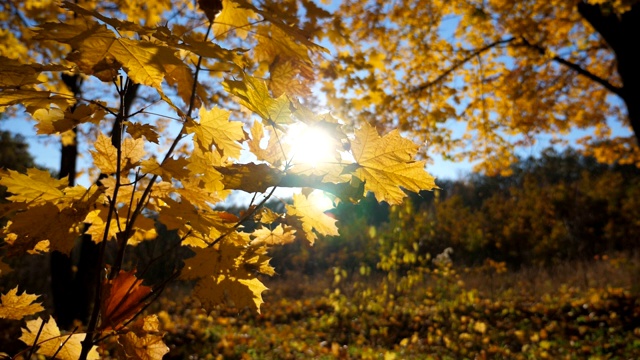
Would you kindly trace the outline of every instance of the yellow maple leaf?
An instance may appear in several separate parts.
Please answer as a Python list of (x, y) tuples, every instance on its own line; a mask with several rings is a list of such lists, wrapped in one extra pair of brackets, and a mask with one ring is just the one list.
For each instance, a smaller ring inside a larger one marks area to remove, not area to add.
[[(26, 322), (27, 329), (22, 328), (22, 336), (18, 339), (30, 346), (38, 345), (38, 349), (35, 353), (50, 357), (55, 356), (56, 359), (69, 360), (77, 360), (80, 355), (82, 347), (81, 343), (86, 337), (86, 333), (79, 333), (71, 335), (61, 335), (54, 318), (50, 317), (48, 321), (42, 326), (43, 320), (40, 318)], [(93, 346), (86, 358), (92, 360), (99, 359), (96, 346)], [(36, 338), (38, 342), (35, 344)]]
[(159, 144), (159, 137), (156, 126), (148, 124), (143, 124), (135, 122), (126, 122), (126, 132), (130, 134), (133, 139), (139, 139), (144, 136), (147, 140), (155, 144)]
[(228, 80), (223, 82), (223, 86), (228, 93), (235, 95), (238, 99), (239, 103), (260, 116), (271, 124), (288, 124), (294, 122), (291, 118), (290, 102), (286, 95), (282, 95), (275, 99), (270, 96), (266, 83), (262, 80), (245, 74), (242, 80)]
[(82, 221), (86, 214), (85, 210), (66, 207), (61, 210), (55, 205), (51, 203), (44, 203), (29, 208), (24, 211), (17, 214), (13, 217), (10, 224), (6, 228), (7, 233), (11, 234), (16, 234), (16, 240), (11, 243), (13, 251), (19, 250), (26, 251), (33, 250), (37, 244), (43, 241), (49, 241), (49, 250), (56, 250), (64, 253), (69, 254), (74, 247), (76, 238), (81, 234)]
[(268, 208), (264, 207), (261, 207), (256, 214), (256, 219), (260, 221), (261, 223), (266, 224), (270, 224), (277, 220), (281, 218), (281, 215), (275, 212)]
[(188, 178), (190, 174), (186, 167), (190, 163), (185, 157), (180, 157), (176, 159), (170, 158), (164, 161), (164, 162), (161, 166), (155, 158), (146, 159), (140, 162), (143, 173), (153, 174), (161, 176), (163, 180), (170, 181), (173, 179), (184, 179)]
[[(190, 103), (193, 90), (194, 77), (191, 69), (182, 62), (174, 62), (170, 63), (163, 63), (165, 71), (165, 78), (168, 84), (177, 88), (177, 92), (186, 105)], [(198, 83), (196, 87), (196, 95), (194, 99), (194, 105), (199, 107), (201, 103), (201, 99), (207, 99), (207, 93), (204, 87)]]
[[(90, 150), (90, 151), (94, 159), (94, 165), (99, 168), (102, 173), (107, 174), (114, 174), (117, 170), (117, 150), (112, 144), (110, 138), (101, 133), (100, 132), (94, 144), (96, 150)], [(129, 169), (128, 165), (135, 165), (145, 155), (143, 139), (137, 139), (127, 138), (122, 141), (120, 171), (126, 171)]]
[(53, 178), (49, 172), (33, 168), (27, 170), (27, 174), (22, 174), (16, 171), (10, 170), (4, 171), (0, 171), (0, 185), (6, 186), (9, 193), (14, 194), (7, 199), (14, 202), (39, 202), (54, 201), (63, 197), (63, 189), (69, 184), (66, 178), (60, 180)]
[[(191, 152), (190, 162), (187, 167), (192, 177), (202, 181), (204, 189), (210, 192), (220, 191), (224, 188), (223, 177), (213, 166), (222, 166), (227, 163), (223, 160), (218, 152), (203, 152), (198, 146)], [(227, 195), (221, 194), (219, 196), (225, 196)]]
[(258, 245), (262, 244), (269, 245), (282, 245), (290, 243), (295, 240), (295, 230), (289, 226), (286, 227), (282, 224), (280, 224), (272, 230), (265, 227), (256, 230), (250, 235), (254, 238), (251, 243), (253, 245)]
[(284, 94), (303, 97), (310, 95), (310, 91), (309, 86), (305, 85), (298, 77), (301, 72), (300, 68), (295, 66), (295, 64), (292, 60), (286, 61), (276, 59), (269, 68), (270, 79), (269, 86), (274, 96), (278, 97)]
[(170, 351), (169, 347), (162, 341), (162, 336), (150, 334), (145, 334), (138, 336), (135, 332), (131, 331), (123, 335), (119, 335), (117, 339), (118, 342), (121, 346), (121, 350), (124, 354), (123, 358), (138, 360), (159, 360)]
[[(180, 201), (176, 201), (170, 198), (163, 198), (164, 205), (160, 208), (158, 220), (170, 230), (178, 229), (180, 236), (190, 233), (190, 236), (184, 240), (191, 242), (196, 246), (205, 246), (214, 239), (218, 238), (221, 234), (229, 231), (230, 227), (228, 219), (228, 213), (217, 211), (213, 211), (210, 206), (199, 208), (185, 198)], [(235, 224), (238, 219), (234, 216), (230, 221)]]
[(23, 64), (13, 59), (8, 58), (4, 56), (0, 56), (0, 87), (15, 87), (17, 88), (26, 85), (32, 85), (42, 83), (38, 79), (39, 72), (33, 67), (31, 65)]
[(204, 188), (200, 187), (199, 180), (195, 179), (191, 180), (182, 180), (182, 188), (175, 189), (175, 192), (179, 194), (183, 198), (190, 202), (199, 208), (203, 209), (214, 206), (225, 198), (228, 192), (226, 191), (215, 191), (211, 192)]
[(36, 126), (38, 134), (57, 134), (66, 132), (71, 130), (79, 124), (89, 122), (96, 124), (100, 122), (106, 113), (105, 110), (94, 104), (87, 105), (82, 103), (73, 108), (69, 108), (64, 111), (57, 108), (46, 109), (46, 108), (35, 110), (32, 115), (38, 122)]
[(150, 360), (161, 359), (169, 350), (162, 340), (162, 335), (160, 331), (160, 323), (157, 315), (150, 315), (143, 318), (136, 320), (127, 333), (119, 335), (117, 339), (120, 346), (118, 350), (118, 354), (119, 358), (146, 360)]
[(57, 109), (65, 110), (75, 103), (75, 99), (67, 96), (57, 95), (49, 91), (45, 91), (24, 89), (0, 89), (0, 112), (3, 111), (3, 107), (19, 104), (24, 105), (28, 112), (32, 114), (39, 109), (50, 109), (52, 104)]
[(38, 295), (28, 294), (24, 292), (20, 295), (17, 294), (18, 286), (6, 293), (1, 295), (0, 302), (0, 318), (19, 320), (27, 316), (35, 314), (44, 310), (41, 304), (35, 302), (39, 296)]
[(121, 66), (135, 83), (151, 86), (160, 91), (163, 79), (168, 71), (174, 72), (176, 67), (185, 66), (180, 59), (176, 57), (175, 50), (163, 45), (144, 40), (136, 40), (125, 38), (118, 38), (115, 33), (105, 26), (92, 21), (87, 20), (83, 23), (72, 24), (54, 23), (42, 24), (37, 32), (38, 38), (55, 40), (70, 45), (75, 49), (66, 59), (77, 64), (84, 74), (92, 74), (104, 81), (111, 81)]
[(200, 118), (199, 123), (191, 122), (187, 128), (188, 133), (195, 133), (195, 138), (196, 142), (204, 152), (211, 150), (213, 144), (220, 154), (229, 157), (239, 159), (242, 148), (241, 143), (245, 138), (245, 134), (243, 130), (241, 122), (229, 121), (230, 112), (216, 107), (208, 111), (204, 107), (199, 110)]
[(327, 215), (320, 209), (314, 205), (315, 197), (324, 195), (312, 192), (308, 197), (302, 194), (293, 194), (293, 205), (286, 205), (287, 215), (299, 218), (302, 224), (302, 229), (307, 240), (312, 244), (314, 243), (317, 237), (313, 230), (323, 235), (335, 236), (339, 235), (338, 230), (335, 224), (337, 220)]
[[(108, 206), (103, 205), (89, 212), (83, 221), (91, 226), (84, 232), (90, 236), (95, 243), (100, 243), (104, 238), (106, 227), (106, 222), (108, 214)], [(122, 218), (112, 218), (110, 224), (107, 235), (107, 240), (113, 239), (120, 230), (126, 228), (126, 219)]]
[(261, 122), (255, 120), (251, 130), (251, 140), (247, 142), (250, 150), (260, 161), (265, 161), (277, 168), (282, 164), (291, 145), (279, 140), (279, 136), (276, 136), (275, 132), (280, 130), (274, 129), (269, 137), (266, 149), (262, 149), (261, 142), (265, 135), (264, 127)]
[(264, 164), (247, 163), (249, 164), (236, 164), (224, 167), (216, 167), (216, 170), (220, 172), (224, 177), (225, 188), (237, 190), (242, 190), (250, 193), (255, 192), (264, 192), (270, 187), (278, 185), (283, 174), (278, 170)]
[(243, 267), (252, 273), (256, 272), (270, 276), (275, 275), (275, 270), (269, 263), (271, 259), (267, 254), (267, 249), (265, 246), (250, 244), (246, 247), (246, 251), (243, 256), (245, 260), (244, 261)]
[(242, 265), (247, 261), (244, 257), (246, 250), (244, 246), (237, 245), (229, 241), (225, 241), (213, 247), (193, 249), (197, 253), (193, 258), (187, 259), (181, 275), (182, 279), (198, 279), (194, 292), (195, 296), (199, 298), (206, 310), (211, 311), (215, 306), (229, 302), (239, 308), (250, 307), (260, 312), (260, 306), (263, 302), (261, 294), (267, 288), (250, 272)]
[(410, 140), (402, 138), (396, 129), (381, 138), (375, 128), (365, 123), (362, 128), (355, 132), (355, 139), (351, 141), (351, 151), (356, 161), (355, 168), (352, 172), (356, 177), (365, 183), (365, 191), (372, 191), (378, 201), (385, 201), (392, 205), (399, 204), (406, 195), (400, 187), (416, 192), (423, 190), (430, 190), (436, 187), (434, 178), (425, 171), (425, 161), (413, 161), (419, 147)]
[(231, 0), (222, 0), (222, 11), (216, 16), (213, 28), (215, 37), (220, 38), (225, 37), (230, 31), (234, 31), (239, 38), (244, 39), (246, 38), (249, 32), (251, 19), (256, 19), (257, 15), (250, 9), (242, 8), (235, 2)]
[(310, 49), (318, 48), (317, 44), (309, 43), (307, 40), (304, 44), (299, 42), (291, 33), (278, 26), (261, 26), (257, 31), (259, 36), (257, 37), (258, 43), (254, 50), (258, 61), (264, 61), (271, 63), (279, 57), (291, 60), (294, 62), (296, 68), (303, 73), (310, 73), (308, 77), (312, 78), (313, 71), (310, 67), (312, 64), (309, 54)]

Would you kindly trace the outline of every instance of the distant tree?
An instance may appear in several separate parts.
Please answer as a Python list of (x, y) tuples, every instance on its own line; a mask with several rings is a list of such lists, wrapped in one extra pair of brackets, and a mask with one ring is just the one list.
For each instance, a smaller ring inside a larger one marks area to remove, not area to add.
[(15, 170), (23, 172), (27, 169), (35, 166), (34, 160), (32, 156), (29, 152), (29, 146), (22, 135), (14, 135), (7, 131), (4, 130), (0, 132), (0, 168)]
[[(425, 146), (425, 155), (439, 154), (454, 160), (480, 160), (476, 168), (495, 174), (510, 171), (509, 165), (517, 160), (516, 149), (533, 145), (541, 134), (560, 142), (571, 130), (582, 129), (588, 132), (577, 142), (600, 161), (638, 163), (640, 159), (637, 143), (640, 133), (640, 56), (637, 50), (637, 37), (640, 32), (640, 3), (636, 0), (578, 0), (556, 1), (532, 0), (516, 1), (494, 0), (412, 1), (348, 0), (341, 2), (333, 29), (348, 35), (346, 40), (338, 35), (332, 38), (338, 49), (338, 56), (325, 63), (325, 89), (333, 106), (342, 109), (347, 119), (359, 114), (382, 128), (398, 128), (413, 133)], [(633, 135), (612, 133), (611, 123), (633, 130)]]

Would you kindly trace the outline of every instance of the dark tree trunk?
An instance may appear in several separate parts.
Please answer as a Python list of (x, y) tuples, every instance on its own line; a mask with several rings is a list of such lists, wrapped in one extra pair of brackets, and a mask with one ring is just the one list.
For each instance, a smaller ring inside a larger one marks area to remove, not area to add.
[[(51, 259), (52, 292), (54, 307), (54, 312), (58, 325), (62, 328), (70, 328), (75, 320), (86, 322), (90, 313), (90, 306), (93, 293), (91, 284), (98, 270), (95, 264), (97, 257), (97, 247), (88, 236), (83, 235), (80, 239), (81, 244), (77, 249), (78, 253), (78, 262), (75, 268), (72, 259), (68, 256), (59, 252), (52, 252)], [(75, 185), (76, 170), (78, 153), (77, 140), (74, 136), (73, 144), (62, 145), (59, 178), (68, 177), (70, 187)], [(81, 94), (81, 78), (76, 76), (63, 75), (63, 81), (76, 97)], [(77, 137), (77, 129), (73, 129), (74, 133)]]
[(638, 50), (640, 31), (640, 3), (634, 4), (631, 9), (623, 14), (619, 15), (599, 5), (591, 5), (583, 1), (578, 4), (578, 11), (594, 28), (604, 39), (614, 52), (617, 64), (617, 71), (621, 78), (623, 86), (619, 94), (627, 107), (629, 120), (638, 144), (640, 144), (640, 54)]

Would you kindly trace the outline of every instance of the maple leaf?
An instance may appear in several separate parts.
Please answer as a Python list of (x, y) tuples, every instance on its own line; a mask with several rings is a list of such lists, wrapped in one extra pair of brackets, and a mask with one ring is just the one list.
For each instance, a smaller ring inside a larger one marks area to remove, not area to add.
[(166, 226), (168, 230), (178, 229), (182, 236), (190, 233), (191, 235), (185, 239), (185, 245), (189, 242), (193, 242), (192, 245), (200, 247), (207, 246), (212, 240), (229, 231), (230, 227), (226, 218), (226, 213), (212, 210), (210, 205), (200, 209), (183, 197), (179, 202), (170, 198), (163, 198), (162, 200), (165, 204), (160, 209), (158, 220)]
[(238, 48), (230, 50), (223, 48), (219, 45), (208, 41), (202, 41), (202, 39), (186, 34), (181, 42), (177, 42), (174, 44), (177, 48), (189, 51), (202, 57), (214, 59), (218, 62), (213, 67), (213, 69), (221, 71), (232, 69), (236, 70), (240, 72), (246, 67), (246, 59), (243, 58), (242, 53), (247, 51), (244, 49)]
[(283, 175), (280, 171), (264, 164), (247, 163), (249, 164), (236, 164), (224, 167), (216, 167), (216, 170), (224, 176), (225, 187), (228, 189), (242, 190), (248, 192), (264, 192), (270, 187), (278, 185)]
[(269, 263), (271, 259), (267, 254), (267, 249), (265, 246), (252, 244), (246, 245), (246, 251), (244, 255), (244, 262), (243, 267), (252, 273), (256, 273), (256, 272), (270, 276), (275, 275), (275, 270)]
[(35, 303), (35, 302), (39, 296), (37, 295), (28, 294), (24, 291), (21, 295), (17, 295), (18, 285), (7, 293), (2, 295), (0, 299), (0, 318), (19, 320), (27, 316), (35, 314), (44, 310), (41, 303)]
[(14, 194), (7, 199), (14, 202), (41, 202), (58, 200), (64, 196), (62, 189), (68, 185), (68, 179), (63, 179), (57, 180), (51, 176), (49, 172), (42, 170), (32, 168), (27, 170), (26, 175), (13, 170), (0, 170), (0, 185), (6, 186), (9, 193)]
[(139, 139), (144, 136), (147, 140), (155, 144), (159, 144), (159, 136), (157, 131), (157, 127), (149, 124), (143, 124), (135, 122), (126, 122), (126, 132), (131, 135), (133, 139)]
[(103, 286), (103, 298), (106, 299), (102, 303), (101, 315), (102, 323), (101, 325), (102, 329), (115, 329), (125, 321), (133, 316), (145, 305), (144, 300), (152, 291), (151, 287), (142, 285), (142, 281), (135, 276), (135, 270), (131, 271), (120, 271), (118, 275), (112, 280), (107, 281)]
[(75, 49), (66, 59), (77, 64), (80, 69), (86, 74), (92, 74), (104, 81), (111, 81), (117, 73), (117, 69), (121, 66), (135, 83), (151, 86), (161, 92), (161, 85), (167, 71), (167, 66), (184, 67), (184, 63), (175, 55), (175, 50), (165, 46), (145, 40), (137, 40), (116, 37), (115, 33), (105, 26), (87, 20), (84, 24), (47, 23), (40, 25), (38, 32), (38, 38), (59, 41), (70, 45)]
[(436, 187), (434, 178), (425, 171), (425, 161), (412, 161), (418, 150), (418, 145), (409, 140), (402, 138), (396, 129), (381, 138), (373, 126), (365, 124), (355, 132), (355, 139), (351, 141), (351, 151), (356, 161), (355, 166), (350, 166), (353, 174), (365, 183), (365, 191), (372, 191), (378, 201), (385, 201), (392, 205), (399, 204), (406, 195), (399, 187), (402, 187), (410, 191), (430, 190)]
[[(106, 221), (108, 216), (109, 206), (105, 205), (101, 205), (96, 209), (89, 212), (83, 221), (91, 226), (84, 232), (89, 235), (95, 243), (99, 243), (103, 241), (106, 228)], [(126, 227), (126, 218), (112, 218), (110, 222), (106, 240), (108, 241), (115, 238), (116, 234)], [(126, 208), (120, 209), (125, 210)]]
[(269, 289), (256, 278), (248, 275), (242, 276), (222, 274), (216, 277), (210, 277), (201, 279), (196, 285), (193, 294), (201, 301), (203, 306), (207, 311), (211, 311), (218, 305), (229, 303), (240, 309), (246, 307), (253, 309), (260, 313), (260, 307), (263, 302), (261, 293)]
[(170, 351), (169, 347), (162, 341), (162, 336), (150, 334), (139, 335), (132, 331), (130, 331), (123, 335), (118, 336), (117, 340), (121, 347), (120, 351), (125, 354), (122, 358), (140, 360), (157, 360), (162, 359), (164, 355)]
[(310, 91), (309, 87), (301, 82), (297, 77), (301, 74), (301, 70), (292, 60), (284, 61), (277, 58), (276, 59), (269, 68), (270, 79), (269, 86), (274, 96), (278, 97), (284, 94), (296, 96), (305, 97), (310, 95)]
[(94, 17), (100, 20), (116, 29), (136, 32), (137, 33), (142, 36), (147, 36), (154, 32), (152, 28), (145, 27), (133, 22), (109, 17), (104, 15), (97, 11), (93, 10), (86, 9), (80, 6), (73, 2), (67, 1), (62, 1), (62, 7), (67, 9), (79, 15), (79, 14)]
[(8, 234), (15, 234), (16, 240), (10, 242), (12, 252), (33, 250), (37, 244), (47, 240), (49, 244), (49, 250), (56, 250), (69, 255), (75, 244), (75, 240), (81, 234), (82, 222), (86, 215), (86, 211), (81, 209), (66, 207), (61, 210), (55, 205), (51, 203), (43, 203), (29, 208), (22, 212), (17, 213), (5, 229)]
[(282, 245), (290, 243), (295, 240), (295, 230), (291, 227), (287, 226), (286, 228), (283, 224), (280, 224), (272, 230), (265, 227), (256, 230), (250, 235), (254, 238), (251, 243), (253, 245), (258, 245), (262, 244), (269, 245)]
[(287, 124), (292, 123), (289, 99), (284, 94), (276, 99), (272, 98), (264, 81), (251, 76), (246, 73), (242, 80), (227, 80), (223, 82), (223, 86), (227, 92), (236, 96), (241, 104), (257, 114), (271, 124)]
[[(96, 150), (90, 150), (90, 151), (94, 159), (94, 163), (100, 170), (103, 174), (114, 174), (117, 170), (117, 150), (112, 144), (110, 138), (101, 133), (100, 132), (94, 144)], [(122, 141), (120, 170), (123, 172), (129, 169), (129, 165), (135, 165), (145, 155), (144, 146), (144, 141), (141, 139), (135, 139), (127, 138)]]
[(258, 8), (247, 0), (234, 0), (244, 8), (253, 10), (255, 12), (260, 15), (272, 25), (276, 27), (289, 37), (294, 40), (296, 44), (300, 44), (310, 50), (315, 51), (321, 51), (329, 53), (329, 50), (309, 40), (312, 37), (305, 31), (284, 21), (276, 15), (274, 17), (274, 9), (267, 7), (263, 10), (263, 9)]
[(173, 179), (184, 179), (189, 178), (190, 174), (186, 167), (190, 162), (184, 157), (180, 157), (177, 159), (170, 158), (165, 160), (161, 166), (156, 159), (152, 158), (143, 160), (140, 164), (143, 172), (161, 176), (163, 180), (170, 181)]
[(0, 112), (3, 111), (3, 107), (20, 104), (26, 107), (27, 111), (32, 114), (39, 109), (49, 109), (51, 105), (55, 105), (55, 109), (65, 110), (75, 103), (75, 99), (71, 98), (67, 96), (57, 95), (49, 91), (45, 91), (24, 89), (0, 89)]
[(192, 177), (201, 181), (204, 189), (210, 192), (218, 191), (221, 197), (226, 196), (220, 192), (224, 189), (223, 177), (213, 166), (223, 166), (225, 163), (218, 152), (204, 152), (198, 147), (196, 147), (191, 154), (189, 165), (187, 167)]
[(247, 37), (250, 27), (249, 27), (251, 19), (256, 19), (257, 15), (251, 10), (240, 7), (237, 3), (232, 0), (222, 0), (222, 10), (215, 19), (213, 28), (215, 37), (217, 38), (225, 36), (231, 31), (233, 30), (239, 38), (244, 39)]
[(25, 85), (33, 85), (43, 83), (39, 78), (40, 73), (47, 71), (66, 71), (70, 68), (60, 65), (52, 65), (30, 64), (24, 64), (18, 61), (4, 56), (0, 56), (0, 88), (6, 87), (9, 88), (14, 87), (12, 88), (28, 87)]
[(270, 209), (265, 207), (261, 207), (256, 214), (256, 219), (260, 221), (261, 223), (266, 224), (270, 224), (277, 220), (281, 218), (280, 214), (276, 213)]
[(215, 191), (211, 192), (204, 188), (200, 187), (200, 181), (197, 179), (187, 180), (182, 181), (183, 187), (175, 190), (182, 198), (202, 209), (214, 206), (225, 198), (227, 191)]
[[(291, 145), (281, 142), (278, 136), (274, 133), (270, 135), (266, 149), (263, 149), (260, 144), (265, 135), (264, 128), (261, 122), (255, 120), (251, 129), (251, 139), (248, 143), (249, 148), (259, 161), (265, 161), (271, 164), (275, 167), (279, 167), (282, 163)], [(273, 129), (273, 133), (279, 130)]]
[(187, 127), (188, 133), (195, 133), (195, 140), (204, 152), (210, 151), (212, 145), (215, 145), (218, 152), (222, 155), (234, 158), (239, 158), (242, 147), (240, 143), (245, 139), (245, 134), (243, 130), (241, 122), (229, 121), (230, 112), (216, 107), (208, 111), (204, 107), (199, 110), (200, 118), (199, 123), (191, 122)]
[(187, 259), (181, 275), (182, 279), (199, 279), (194, 290), (194, 295), (200, 299), (204, 308), (209, 311), (213, 310), (215, 306), (229, 302), (239, 308), (250, 307), (260, 312), (260, 306), (263, 302), (261, 294), (267, 288), (252, 274), (243, 266), (244, 260), (242, 255), (246, 252), (245, 248), (226, 241), (212, 247), (194, 249), (196, 253), (194, 258)]
[(302, 229), (307, 240), (312, 244), (314, 243), (317, 237), (313, 231), (314, 230), (322, 235), (339, 236), (338, 229), (335, 224), (337, 220), (327, 215), (314, 204), (315, 197), (324, 195), (321, 194), (313, 193), (307, 196), (300, 194), (293, 194), (293, 205), (286, 205), (287, 215), (299, 218), (302, 224)]
[[(64, 360), (77, 360), (80, 356), (82, 347), (81, 343), (86, 337), (86, 333), (79, 333), (71, 335), (61, 335), (60, 331), (54, 318), (50, 317), (48, 321), (42, 326), (43, 320), (40, 318), (26, 322), (27, 329), (22, 328), (22, 336), (18, 339), (30, 346), (34, 345), (38, 346), (37, 354), (52, 357), (56, 354), (54, 358)], [(86, 359), (93, 360), (99, 359), (96, 346), (93, 346)], [(35, 343), (38, 333), (39, 335), (37, 344)]]
[(74, 128), (81, 123), (91, 122), (97, 125), (103, 119), (106, 113), (104, 109), (93, 104), (88, 105), (84, 104), (80, 104), (71, 109), (62, 110), (57, 108), (47, 109), (39, 109), (33, 112), (33, 116), (38, 122), (36, 126), (38, 134), (57, 134), (66, 132)]

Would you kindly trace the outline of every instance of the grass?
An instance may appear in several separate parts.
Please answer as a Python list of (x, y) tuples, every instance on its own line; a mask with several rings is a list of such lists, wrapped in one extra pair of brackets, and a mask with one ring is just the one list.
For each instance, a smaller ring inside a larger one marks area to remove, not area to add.
[(196, 301), (187, 296), (178, 301), (168, 300), (181, 298), (172, 293), (158, 304), (160, 321), (168, 332), (164, 340), (172, 349), (165, 359), (384, 359), (622, 359), (640, 358), (640, 302), (634, 289), (639, 260), (632, 257), (615, 257), (583, 262), (561, 264), (549, 269), (526, 268), (515, 272), (491, 273), (491, 269), (427, 272), (409, 289), (402, 291), (385, 291), (384, 279), (353, 277), (334, 285), (332, 276), (309, 278), (301, 276), (267, 282), (271, 289), (266, 295), (261, 315), (227, 308), (207, 314), (199, 310)]
[[(183, 285), (171, 288), (146, 311), (157, 315), (166, 334), (163, 341), (172, 349), (163, 359), (511, 359), (640, 359), (640, 301), (638, 287), (640, 257), (620, 255), (583, 261), (561, 263), (549, 268), (528, 268), (505, 272), (495, 264), (472, 269), (444, 267), (433, 269), (419, 269), (391, 280), (383, 274), (364, 276), (333, 270), (310, 278), (299, 274), (264, 280), (270, 290), (264, 293), (264, 303), (259, 314), (226, 306), (207, 314)], [(21, 323), (13, 322), (12, 329), (0, 325), (0, 335), (7, 341), (19, 337)], [(100, 350), (109, 359), (114, 339), (108, 339)]]

